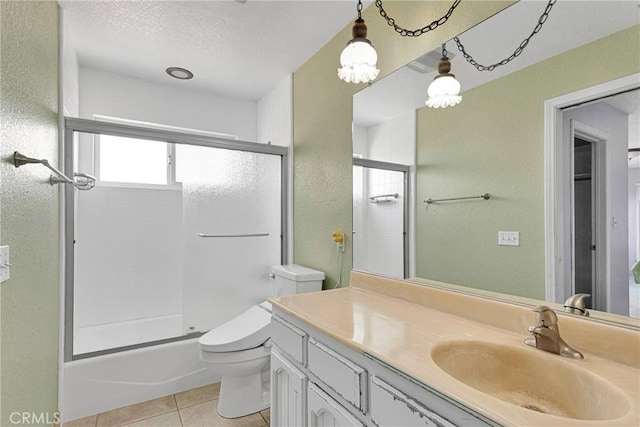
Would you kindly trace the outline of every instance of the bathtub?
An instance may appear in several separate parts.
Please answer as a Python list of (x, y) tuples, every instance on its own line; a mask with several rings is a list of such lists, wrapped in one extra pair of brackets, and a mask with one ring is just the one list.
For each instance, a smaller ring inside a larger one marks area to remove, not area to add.
[(164, 396), (220, 381), (220, 377), (206, 369), (200, 360), (198, 338), (189, 339), (68, 362), (64, 362), (61, 374), (61, 393), (59, 405), (62, 422), (68, 421), (125, 406)]
[(172, 337), (182, 336), (182, 315), (176, 314), (129, 321), (115, 322), (102, 325), (97, 325), (85, 327), (79, 327), (74, 334), (74, 354), (80, 354), (127, 346), (164, 339)]

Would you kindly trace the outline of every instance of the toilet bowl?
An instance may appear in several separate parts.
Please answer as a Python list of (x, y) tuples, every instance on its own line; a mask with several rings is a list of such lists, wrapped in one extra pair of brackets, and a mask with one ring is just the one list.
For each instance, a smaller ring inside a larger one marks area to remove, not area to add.
[[(218, 413), (224, 418), (235, 418), (245, 416), (268, 408), (270, 404), (270, 394), (269, 367), (271, 343), (270, 336), (271, 304), (264, 302), (252, 307), (238, 316), (202, 335), (199, 340), (200, 348), (200, 358), (206, 367), (222, 376), (218, 407)], [(286, 295), (321, 290), (325, 273), (296, 265), (272, 266), (271, 276), (274, 280), (273, 295)]]
[(271, 315), (271, 305), (265, 302), (251, 308), (235, 318), (221, 325), (200, 337), (200, 358), (208, 368), (222, 376), (220, 392), (218, 403), (218, 413), (225, 418), (236, 418), (260, 411), (270, 406), (270, 400), (268, 382), (263, 380), (268, 375), (270, 352), (270, 334), (269, 327)]

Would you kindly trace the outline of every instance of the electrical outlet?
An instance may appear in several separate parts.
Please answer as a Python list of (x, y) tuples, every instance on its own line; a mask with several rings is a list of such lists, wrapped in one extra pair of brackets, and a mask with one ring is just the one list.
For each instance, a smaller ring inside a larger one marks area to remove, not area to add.
[(0, 283), (4, 282), (10, 279), (10, 257), (9, 246), (0, 246)]
[(519, 246), (519, 231), (498, 231), (498, 245), (515, 246)]

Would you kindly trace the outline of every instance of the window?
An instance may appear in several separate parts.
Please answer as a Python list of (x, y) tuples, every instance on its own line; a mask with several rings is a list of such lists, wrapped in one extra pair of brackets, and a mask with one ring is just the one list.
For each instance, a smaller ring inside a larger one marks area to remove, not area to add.
[[(94, 173), (101, 182), (148, 185), (162, 185), (167, 186), (176, 184), (175, 172), (176, 146), (172, 143), (157, 141), (115, 136), (103, 134), (95, 136), (94, 156)], [(113, 123), (138, 126), (153, 129), (182, 132), (190, 134), (238, 140), (237, 136), (233, 135), (178, 127), (105, 116), (93, 115), (96, 119)]]
[(137, 139), (107, 135), (99, 135), (97, 165), (98, 180), (102, 181), (124, 183), (171, 185), (170, 161), (172, 144), (164, 142)]

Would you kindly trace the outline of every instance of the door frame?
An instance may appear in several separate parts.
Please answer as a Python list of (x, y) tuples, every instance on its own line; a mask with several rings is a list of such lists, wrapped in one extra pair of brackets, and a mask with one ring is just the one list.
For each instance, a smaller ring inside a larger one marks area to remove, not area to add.
[[(564, 238), (571, 226), (564, 213), (567, 194), (563, 189), (564, 181), (562, 170), (564, 154), (562, 150), (562, 143), (565, 130), (563, 123), (563, 114), (562, 110), (568, 107), (592, 102), (601, 98), (640, 87), (640, 72), (621, 78), (544, 101), (544, 199), (545, 221), (545, 300), (561, 303), (566, 299), (565, 295), (566, 283), (572, 279), (567, 273), (570, 269), (571, 248)], [(569, 267), (567, 267), (567, 258), (569, 258)]]

